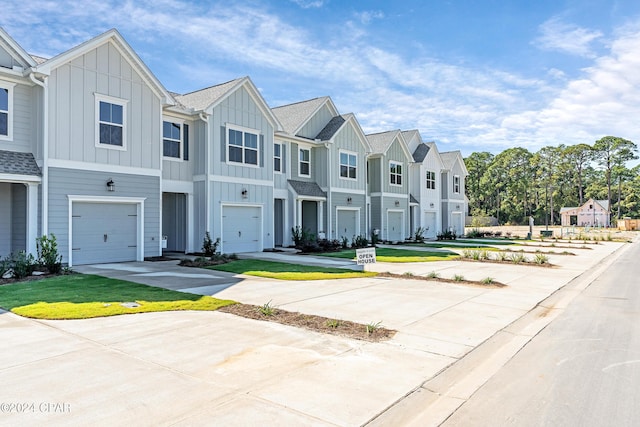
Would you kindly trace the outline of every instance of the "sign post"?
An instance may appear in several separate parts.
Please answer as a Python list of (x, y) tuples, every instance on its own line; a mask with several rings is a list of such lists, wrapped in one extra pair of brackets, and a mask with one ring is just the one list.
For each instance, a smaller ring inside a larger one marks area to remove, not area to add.
[(357, 265), (363, 265), (363, 271), (367, 270), (366, 269), (366, 265), (376, 263), (376, 250), (375, 247), (356, 249), (356, 255)]

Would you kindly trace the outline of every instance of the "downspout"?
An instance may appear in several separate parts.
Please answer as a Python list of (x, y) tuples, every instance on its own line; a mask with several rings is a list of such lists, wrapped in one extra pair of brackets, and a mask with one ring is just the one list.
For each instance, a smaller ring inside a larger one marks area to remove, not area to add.
[(48, 77), (43, 75), (43, 81), (38, 80), (35, 76), (35, 70), (32, 68), (29, 74), (29, 79), (35, 84), (43, 88), (43, 134), (42, 138), (43, 143), (42, 154), (43, 158), (42, 171), (42, 184), (41, 191), (42, 214), (41, 235), (48, 235), (48, 162), (49, 127), (48, 100), (49, 95), (48, 88)]
[(328, 181), (327, 202), (327, 226), (325, 232), (325, 236), (330, 239), (332, 238), (332, 214), (333, 210), (332, 203), (332, 179), (333, 177), (331, 172), (332, 168), (332, 160), (330, 157), (331, 152), (329, 148), (330, 144), (328, 141), (323, 143), (327, 151), (328, 177), (327, 176)]
[(206, 130), (205, 135), (207, 135), (206, 140), (204, 145), (205, 155), (205, 172), (205, 182), (204, 180), (205, 188), (204, 200), (205, 216), (205, 232), (211, 232), (210, 204), (209, 195), (210, 188), (209, 173), (209, 166), (210, 162), (209, 155), (209, 142), (213, 140), (210, 128), (209, 130), (208, 114), (203, 111), (199, 112), (199, 117), (205, 124), (205, 128)]

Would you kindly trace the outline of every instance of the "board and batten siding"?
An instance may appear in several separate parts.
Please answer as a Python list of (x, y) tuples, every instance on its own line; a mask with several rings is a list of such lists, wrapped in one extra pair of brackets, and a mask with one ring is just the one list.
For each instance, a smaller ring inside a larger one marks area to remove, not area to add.
[[(396, 139), (389, 148), (385, 157), (385, 164), (383, 168), (383, 172), (385, 175), (383, 178), (384, 188), (384, 192), (391, 193), (408, 194), (408, 181), (410, 178), (407, 159), (398, 139)], [(391, 161), (397, 162), (402, 164), (402, 186), (390, 185), (389, 170)]]
[(13, 56), (7, 51), (1, 47), (0, 48), (0, 66), (5, 68), (12, 69), (14, 65), (15, 66), (23, 66), (19, 62), (15, 60)]
[[(0, 140), (0, 149), (5, 150), (21, 152), (31, 152), (37, 155), (36, 137), (39, 133), (37, 127), (39, 126), (37, 119), (40, 115), (41, 108), (36, 100), (41, 99), (39, 92), (40, 88), (18, 83), (13, 86), (13, 104), (8, 107), (12, 110), (13, 121), (12, 124), (12, 141)], [(0, 81), (2, 77), (0, 74)]]
[[(272, 125), (245, 88), (241, 87), (227, 97), (213, 109), (209, 118), (210, 164), (209, 174), (259, 180), (273, 180), (273, 144), (274, 130)], [(227, 147), (227, 124), (235, 125), (257, 131), (259, 135), (258, 167), (254, 167), (240, 164), (227, 163), (228, 152)]]
[[(106, 43), (53, 70), (49, 78), (49, 124), (49, 156), (56, 159), (153, 169), (160, 169), (160, 161), (162, 152), (161, 135), (161, 101), (138, 73), (111, 43)], [(125, 123), (126, 123), (125, 140), (126, 150), (96, 147), (96, 94), (106, 95), (127, 101)]]
[[(151, 176), (110, 173), (59, 168), (49, 168), (49, 232), (55, 234), (58, 242), (59, 253), (63, 255), (63, 262), (67, 262), (69, 234), (69, 202), (68, 195), (74, 195), (89, 196), (101, 198), (107, 203), (110, 197), (129, 197), (144, 198), (144, 257), (160, 255), (161, 226), (160, 221), (160, 178)], [(116, 184), (115, 192), (109, 192), (105, 184), (110, 177)]]
[[(338, 208), (351, 209), (359, 208), (359, 224), (360, 228), (359, 233), (361, 235), (368, 235), (365, 229), (366, 221), (366, 195), (333, 192), (332, 195), (331, 218), (331, 235), (335, 238), (340, 238), (336, 232), (337, 216), (337, 212)], [(350, 204), (346, 201), (349, 197), (352, 199)]]
[(314, 140), (313, 139), (320, 133), (333, 117), (332, 113), (326, 104), (316, 112), (316, 113), (300, 130), (297, 134), (297, 136), (300, 136)]
[[(300, 145), (295, 143), (291, 143), (290, 148), (290, 154), (289, 156), (290, 160), (289, 164), (291, 168), (291, 179), (301, 181), (311, 182), (315, 182), (316, 173), (317, 167), (317, 147), (310, 147), (310, 177), (299, 175), (300, 168), (299, 167), (299, 151)], [(301, 148), (306, 148), (309, 146), (305, 146)]]
[[(331, 149), (332, 174), (331, 181), (331, 186), (341, 188), (364, 191), (366, 180), (366, 153), (354, 129), (352, 123), (342, 127), (338, 133), (334, 138), (334, 143)], [(355, 180), (340, 177), (340, 154), (341, 150), (351, 153), (355, 153), (357, 157), (356, 178)]]

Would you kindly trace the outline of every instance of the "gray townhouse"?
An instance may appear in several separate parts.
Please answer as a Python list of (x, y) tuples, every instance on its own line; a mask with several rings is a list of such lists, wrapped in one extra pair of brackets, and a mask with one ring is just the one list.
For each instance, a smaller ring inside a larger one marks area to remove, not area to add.
[(0, 257), (22, 250), (35, 254), (37, 236), (55, 233), (64, 262), (71, 265), (139, 260), (160, 254), (164, 251), (199, 252), (205, 233), (220, 241), (220, 250), (226, 253), (259, 251), (292, 244), (291, 228), (299, 227), (326, 239), (341, 239), (378, 232), (381, 239), (400, 242), (421, 226), (427, 228), (427, 238), (444, 229), (462, 230), (466, 208), (464, 194), (465, 167), (459, 152), (439, 154), (434, 143), (424, 143), (418, 131), (395, 131), (365, 135), (354, 114), (340, 114), (330, 97), (315, 98), (271, 109), (248, 76), (185, 94), (169, 93), (117, 31), (112, 29), (48, 60), (30, 55), (0, 28)]

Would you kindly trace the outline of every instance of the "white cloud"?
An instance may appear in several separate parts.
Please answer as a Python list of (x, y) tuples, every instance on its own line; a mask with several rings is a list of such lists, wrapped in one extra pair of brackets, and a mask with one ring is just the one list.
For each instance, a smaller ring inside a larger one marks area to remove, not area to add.
[(375, 19), (381, 19), (385, 17), (384, 13), (381, 11), (361, 11), (363, 12), (359, 12), (355, 13), (356, 18), (363, 24), (368, 24)]
[(593, 57), (592, 44), (603, 35), (600, 31), (581, 28), (574, 24), (565, 23), (561, 19), (554, 17), (541, 24), (539, 28), (541, 35), (535, 39), (534, 44), (541, 49), (562, 52), (583, 57)]
[(322, 0), (289, 0), (301, 7), (305, 9), (312, 8), (320, 8), (324, 5), (324, 1)]

